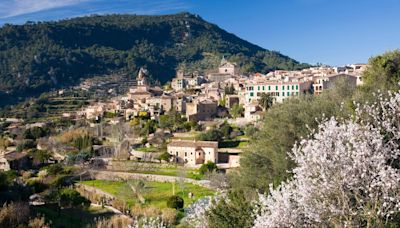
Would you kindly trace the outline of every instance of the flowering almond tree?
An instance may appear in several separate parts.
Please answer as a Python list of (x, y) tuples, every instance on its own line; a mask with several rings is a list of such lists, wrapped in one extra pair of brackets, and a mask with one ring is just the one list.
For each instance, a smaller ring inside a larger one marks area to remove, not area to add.
[(292, 156), (297, 165), (293, 172), (293, 178), (275, 189), (271, 187), (269, 196), (260, 196), (261, 205), (258, 216), (255, 221), (255, 227), (282, 227), (321, 226), (350, 227), (357, 226), (376, 227), (386, 225), (394, 215), (400, 213), (400, 172), (399, 168), (400, 128), (400, 94), (391, 94), (386, 98), (379, 96), (377, 102), (371, 105), (357, 106), (355, 117), (345, 121), (338, 121), (333, 118), (321, 124), (316, 134), (308, 140), (303, 140), (292, 149)]

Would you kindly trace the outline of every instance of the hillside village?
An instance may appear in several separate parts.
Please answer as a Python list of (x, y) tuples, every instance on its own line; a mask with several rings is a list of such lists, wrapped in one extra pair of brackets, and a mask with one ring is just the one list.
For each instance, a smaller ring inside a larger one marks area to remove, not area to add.
[[(14, 185), (6, 190), (3, 201), (20, 199), (21, 195), (29, 203), (30, 213), (36, 217), (43, 213), (60, 227), (64, 221), (62, 217), (77, 213), (86, 213), (84, 217), (70, 217), (74, 224), (93, 224), (94, 217), (106, 218), (110, 212), (128, 221), (137, 219), (160, 218), (169, 226), (187, 223), (193, 212), (190, 208), (209, 202), (217, 194), (223, 193), (229, 186), (229, 175), (236, 174), (241, 167), (241, 159), (251, 151), (254, 138), (262, 129), (269, 112), (275, 106), (283, 105), (293, 98), (311, 97), (316, 98), (341, 83), (353, 89), (363, 84), (363, 73), (369, 66), (365, 64), (353, 64), (342, 67), (316, 66), (295, 71), (277, 70), (266, 73), (243, 74), (238, 65), (222, 57), (218, 68), (210, 69), (203, 74), (198, 71), (187, 71), (183, 68), (178, 69), (174, 78), (163, 85), (153, 80), (150, 72), (142, 66), (136, 75), (128, 77), (117, 72), (105, 77), (95, 77), (82, 80), (79, 85), (51, 92), (11, 110), (0, 122), (0, 173), (5, 179), (13, 178), (25, 187)], [(35, 107), (36, 113), (30, 113), (25, 109)], [(48, 209), (60, 212), (51, 214)], [(25, 119), (18, 118), (22, 113)], [(61, 202), (63, 196), (66, 202)]]
[[(63, 115), (64, 118), (76, 120), (85, 119), (90, 123), (89, 129), (97, 137), (103, 137), (108, 134), (104, 132), (111, 126), (121, 126), (128, 124), (133, 128), (137, 127), (146, 132), (139, 132), (139, 137), (125, 135), (118, 141), (127, 143), (124, 148), (130, 153), (125, 155), (125, 159), (142, 160), (153, 162), (164, 152), (168, 152), (169, 156), (165, 161), (182, 164), (188, 167), (197, 168), (208, 162), (213, 162), (222, 170), (240, 167), (240, 155), (246, 147), (247, 140), (246, 133), (246, 128), (259, 125), (265, 111), (273, 105), (284, 102), (291, 97), (303, 94), (311, 94), (317, 96), (330, 87), (338, 80), (345, 80), (352, 88), (363, 84), (361, 73), (366, 69), (367, 64), (353, 64), (341, 67), (318, 66), (296, 71), (277, 70), (264, 74), (258, 73), (250, 75), (242, 75), (237, 65), (222, 58), (219, 68), (205, 75), (200, 75), (196, 72), (187, 74), (184, 70), (178, 70), (176, 75), (171, 82), (162, 87), (153, 85), (145, 68), (140, 68), (136, 80), (132, 83), (127, 94), (115, 97), (104, 102), (96, 102), (82, 108), (74, 114), (68, 113)], [(11, 146), (2, 148), (0, 170), (18, 169), (26, 163), (27, 155), (24, 151), (16, 151), (16, 147)], [(42, 127), (51, 125), (51, 123), (37, 123), (33, 125), (25, 125), (22, 120), (9, 118), (3, 120), (3, 124), (8, 125), (5, 132), (20, 132), (33, 127)], [(211, 132), (215, 129), (227, 128), (228, 132), (222, 138), (217, 136), (201, 140), (200, 131)], [(115, 155), (115, 148), (98, 145), (97, 151), (108, 151), (108, 155)], [(51, 140), (43, 138), (37, 145), (38, 149), (43, 149), (41, 144), (48, 144)], [(11, 139), (9, 145), (18, 145), (18, 139)], [(87, 84), (82, 84), (78, 89), (87, 90)], [(66, 159), (65, 155), (59, 154), (58, 159)], [(107, 141), (113, 141), (110, 132)], [(177, 121), (181, 126), (176, 127)]]

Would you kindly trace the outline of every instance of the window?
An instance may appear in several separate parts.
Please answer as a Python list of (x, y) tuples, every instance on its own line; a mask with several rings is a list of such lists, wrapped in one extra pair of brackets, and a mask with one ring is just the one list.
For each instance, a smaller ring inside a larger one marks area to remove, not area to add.
[(178, 156), (178, 152), (176, 152), (176, 156)]
[(285, 86), (282, 86), (282, 90), (285, 90)]
[(258, 90), (260, 90), (260, 86), (258, 86)]
[(265, 90), (265, 86), (262, 86), (262, 90), (264, 91)]
[(287, 87), (287, 90), (291, 89), (290, 88), (289, 84)]
[(296, 90), (298, 90), (298, 85), (296, 85)]
[(278, 90), (278, 86), (276, 86), (276, 90)]
[(286, 93), (282, 92), (282, 96), (285, 96), (285, 94)]
[(252, 92), (250, 92), (250, 96), (253, 97), (254, 95), (254, 93)]
[(290, 92), (287, 92), (287, 96), (290, 96)]
[(187, 152), (185, 152), (185, 158), (187, 156)]
[(271, 86), (268, 86), (268, 90), (271, 90)]
[(294, 90), (294, 85), (292, 85), (292, 90)]

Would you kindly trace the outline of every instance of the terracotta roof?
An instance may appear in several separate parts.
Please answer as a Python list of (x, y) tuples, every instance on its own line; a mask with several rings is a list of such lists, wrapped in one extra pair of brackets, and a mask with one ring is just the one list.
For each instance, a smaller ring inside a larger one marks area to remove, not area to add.
[(179, 147), (213, 147), (218, 148), (218, 142), (214, 141), (201, 141), (183, 140), (174, 140), (168, 144), (168, 146)]

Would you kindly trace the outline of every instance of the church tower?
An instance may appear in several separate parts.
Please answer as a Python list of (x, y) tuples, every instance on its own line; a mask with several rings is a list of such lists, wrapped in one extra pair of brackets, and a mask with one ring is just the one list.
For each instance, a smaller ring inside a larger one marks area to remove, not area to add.
[(149, 82), (148, 81), (147, 76), (148, 72), (146, 68), (141, 67), (138, 73), (138, 75), (136, 79), (137, 81), (137, 85), (140, 86), (147, 86)]

